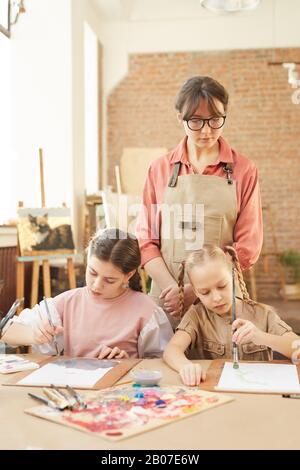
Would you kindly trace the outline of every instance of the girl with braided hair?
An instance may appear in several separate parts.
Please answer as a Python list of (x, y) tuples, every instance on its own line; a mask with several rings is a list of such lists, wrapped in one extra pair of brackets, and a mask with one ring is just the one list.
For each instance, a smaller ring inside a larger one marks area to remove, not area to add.
[[(205, 380), (205, 374), (202, 370), (200, 364), (193, 363), (190, 359), (205, 359), (232, 358), (232, 342), (238, 344), (239, 358), (246, 361), (265, 361), (272, 360), (272, 350), (276, 351), (289, 358), (296, 358), (295, 347), (299, 345), (299, 338), (285, 322), (283, 322), (271, 306), (255, 302), (250, 299), (243, 277), (236, 251), (230, 246), (225, 247), (225, 252), (220, 248), (214, 245), (205, 245), (201, 250), (191, 253), (185, 262), (181, 264), (178, 281), (180, 294), (181, 313), (184, 311), (183, 280), (186, 272), (197, 299), (182, 318), (175, 334), (165, 349), (164, 358), (168, 365), (178, 371), (184, 384), (192, 386), (199, 384), (201, 380)], [(238, 281), (242, 296), (236, 296), (236, 320), (232, 323), (231, 317), (233, 272)]]
[(34, 345), (35, 351), (47, 354), (54, 353), (53, 336), (57, 337), (58, 351), (73, 357), (92, 357), (102, 359), (120, 359), (130, 357), (159, 357), (173, 334), (171, 326), (163, 310), (156, 305), (152, 299), (141, 291), (138, 269), (141, 259), (137, 238), (118, 229), (107, 229), (95, 235), (89, 244), (86, 273), (86, 286), (69, 290), (53, 298), (47, 299), (52, 325), (47, 316), (45, 300), (31, 309), (25, 309), (18, 317), (14, 317), (13, 322), (4, 333), (2, 341), (10, 344)]

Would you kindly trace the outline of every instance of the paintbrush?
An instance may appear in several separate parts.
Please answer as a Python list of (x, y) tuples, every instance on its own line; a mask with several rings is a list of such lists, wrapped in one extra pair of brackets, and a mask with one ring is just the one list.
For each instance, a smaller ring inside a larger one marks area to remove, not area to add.
[(69, 394), (65, 393), (61, 390), (56, 387), (55, 385), (51, 384), (50, 386), (52, 391), (54, 391), (60, 399), (63, 399), (67, 401), (70, 409), (73, 409), (74, 405), (78, 404), (77, 403), (76, 399), (72, 396)]
[[(236, 319), (236, 305), (235, 286), (235, 273), (234, 266), (232, 266), (232, 324)], [(238, 349), (237, 345), (234, 341), (233, 344), (233, 366), (234, 370), (239, 368), (238, 357)]]
[(70, 395), (74, 397), (79, 406), (79, 407), (84, 408), (88, 407), (87, 406), (87, 405), (83, 400), (81, 396), (71, 387), (68, 385), (66, 385), (66, 388), (70, 394)]
[[(53, 323), (51, 317), (47, 301), (45, 296), (44, 295), (43, 299), (45, 303), (46, 310), (48, 319), (50, 325), (53, 329), (55, 328)], [(53, 337), (53, 341), (56, 351), (56, 355), (59, 355), (59, 350), (57, 341), (55, 335)]]
[(45, 388), (43, 388), (43, 391), (45, 395), (61, 409), (69, 408), (70, 407), (70, 403), (63, 397), (54, 390)]
[(51, 400), (49, 400), (43, 397), (32, 393), (28, 393), (29, 396), (41, 402), (54, 409), (61, 411), (64, 409), (62, 408), (60, 408), (56, 403)]

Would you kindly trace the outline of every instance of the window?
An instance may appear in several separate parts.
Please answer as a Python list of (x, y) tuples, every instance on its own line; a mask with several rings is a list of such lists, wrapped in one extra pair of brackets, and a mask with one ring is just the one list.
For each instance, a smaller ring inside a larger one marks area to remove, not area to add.
[(4, 35), (0, 33), (0, 53), (1, 61), (0, 84), (0, 165), (0, 225), (8, 220), (16, 217), (17, 200), (16, 177), (16, 156), (13, 150), (12, 143), (12, 94), (11, 85), (12, 81), (11, 56), (11, 41)]
[(85, 45), (84, 51), (85, 55), (84, 59), (85, 63), (85, 187), (88, 194), (95, 193), (99, 188), (99, 152), (99, 140), (98, 131), (99, 127), (98, 118), (99, 103), (98, 92), (98, 38), (87, 23), (85, 23), (84, 37)]

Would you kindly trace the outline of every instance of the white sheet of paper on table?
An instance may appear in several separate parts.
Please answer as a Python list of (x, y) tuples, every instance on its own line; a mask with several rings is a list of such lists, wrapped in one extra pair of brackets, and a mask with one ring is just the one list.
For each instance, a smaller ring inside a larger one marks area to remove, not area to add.
[(92, 388), (97, 381), (101, 379), (104, 375), (112, 369), (112, 367), (106, 368), (100, 368), (92, 370), (87, 370), (75, 368), (49, 363), (45, 365), (38, 370), (30, 374), (18, 382), (18, 385), (48, 386), (51, 384), (58, 386), (63, 386), (68, 385), (72, 387)]
[(223, 369), (219, 382), (215, 389), (221, 391), (235, 391), (246, 392), (269, 393), (300, 393), (300, 388), (298, 375), (296, 366), (291, 364), (277, 364), (255, 363), (239, 363), (239, 369), (234, 369), (232, 363), (226, 362)]

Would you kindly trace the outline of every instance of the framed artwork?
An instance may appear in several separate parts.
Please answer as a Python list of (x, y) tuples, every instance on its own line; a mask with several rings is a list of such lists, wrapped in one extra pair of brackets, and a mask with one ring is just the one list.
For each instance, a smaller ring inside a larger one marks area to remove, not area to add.
[(10, 4), (10, 0), (0, 0), (0, 32), (4, 34), (8, 37), (10, 37), (10, 10), (11, 6)]
[(18, 237), (21, 256), (37, 256), (53, 254), (65, 254), (74, 253), (75, 249), (71, 224), (70, 209), (63, 207), (58, 208), (22, 208), (18, 210)]

